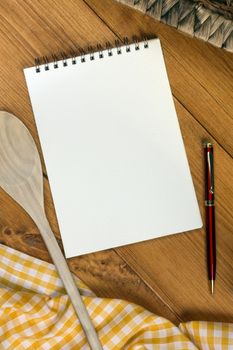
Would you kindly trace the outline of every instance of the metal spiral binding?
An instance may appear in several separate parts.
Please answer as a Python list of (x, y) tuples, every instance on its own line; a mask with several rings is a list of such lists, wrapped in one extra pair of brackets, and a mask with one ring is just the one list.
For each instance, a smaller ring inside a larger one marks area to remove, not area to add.
[[(73, 65), (77, 64), (79, 58), (81, 63), (85, 63), (88, 59), (93, 62), (97, 57), (100, 59), (104, 58), (104, 54), (110, 57), (114, 54), (113, 48), (110, 42), (105, 43), (105, 48), (99, 44), (97, 46), (97, 51), (95, 51), (93, 47), (89, 46), (86, 51), (80, 47), (77, 51), (71, 51), (69, 56), (62, 52), (58, 55), (52, 54), (52, 62), (50, 62), (48, 57), (44, 56), (41, 58), (35, 58), (35, 67), (36, 73), (40, 73), (42, 68), (46, 71), (50, 70), (51, 68), (55, 69), (59, 68), (59, 62), (63, 67), (67, 67), (70, 63)], [(123, 40), (123, 43), (120, 42), (120, 40), (115, 40), (115, 47), (117, 55), (121, 55), (123, 52), (130, 53), (133, 48), (137, 51), (141, 49), (141, 44), (144, 49), (149, 48), (148, 38), (143, 38), (140, 43), (137, 37), (133, 37), (133, 41), (130, 43), (128, 38), (126, 36)]]

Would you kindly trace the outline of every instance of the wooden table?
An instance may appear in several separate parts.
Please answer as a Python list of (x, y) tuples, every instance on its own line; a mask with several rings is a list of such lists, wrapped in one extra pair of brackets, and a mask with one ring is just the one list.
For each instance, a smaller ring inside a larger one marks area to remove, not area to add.
[[(152, 311), (177, 323), (192, 319), (233, 321), (233, 313), (233, 161), (233, 55), (203, 42), (186, 36), (169, 27), (154, 21), (148, 17), (110, 0), (57, 0), (6, 0), (1, 2), (0, 13), (0, 79), (1, 83), (0, 96), (0, 108), (15, 114), (27, 125), (39, 146), (39, 142), (23, 74), (23, 68), (34, 64), (34, 57), (48, 55), (62, 50), (68, 52), (77, 45), (85, 48), (90, 45), (94, 46), (126, 36), (149, 34), (157, 34), (161, 40), (174, 99), (201, 211), (204, 219), (204, 206), (202, 141), (207, 138), (215, 144), (216, 223), (217, 229), (217, 279), (215, 296), (211, 297), (208, 288), (205, 255), (205, 230), (198, 230), (80, 257), (69, 259), (70, 268), (100, 296), (123, 298), (142, 305)], [(1, 191), (0, 196), (0, 242), (39, 258), (51, 261), (37, 229), (25, 212)], [(44, 167), (45, 198), (48, 217), (57, 239), (61, 242), (46, 172)]]

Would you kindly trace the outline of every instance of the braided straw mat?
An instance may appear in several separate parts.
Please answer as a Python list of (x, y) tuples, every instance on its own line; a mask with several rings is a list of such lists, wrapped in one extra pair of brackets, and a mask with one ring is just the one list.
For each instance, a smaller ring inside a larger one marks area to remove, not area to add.
[(193, 0), (116, 0), (141, 11), (160, 21), (176, 28), (194, 37), (196, 37), (208, 42), (216, 46), (227, 50), (233, 52), (233, 0), (199, 1)]

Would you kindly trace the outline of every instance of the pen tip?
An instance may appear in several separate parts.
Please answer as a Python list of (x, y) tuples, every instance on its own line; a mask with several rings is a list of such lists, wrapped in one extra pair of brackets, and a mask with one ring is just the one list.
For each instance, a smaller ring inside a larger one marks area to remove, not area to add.
[(211, 291), (212, 296), (214, 293), (214, 280), (212, 280), (210, 281)]

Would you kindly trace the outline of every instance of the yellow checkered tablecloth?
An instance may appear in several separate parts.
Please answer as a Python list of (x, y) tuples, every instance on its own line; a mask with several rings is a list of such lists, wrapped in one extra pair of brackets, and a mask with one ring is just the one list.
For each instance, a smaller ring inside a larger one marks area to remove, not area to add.
[[(89, 348), (78, 320), (61, 282), (53, 265), (32, 257), (0, 244), (0, 344), (0, 349), (19, 350), (27, 349), (36, 350), (88, 350)], [(139, 306), (122, 300), (101, 298), (96, 297), (81, 281), (76, 278), (77, 284), (83, 296), (84, 301), (97, 331), (104, 350), (190, 350), (199, 349), (208, 350), (233, 349), (233, 324), (202, 322), (192, 322), (184, 323), (177, 327), (167, 320), (155, 315)]]

